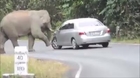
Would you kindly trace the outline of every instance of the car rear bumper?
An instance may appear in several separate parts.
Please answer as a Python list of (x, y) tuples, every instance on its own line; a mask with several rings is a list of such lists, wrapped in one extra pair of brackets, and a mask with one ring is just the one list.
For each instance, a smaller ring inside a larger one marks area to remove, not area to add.
[(83, 36), (79, 37), (82, 39), (78, 40), (77, 44), (78, 43), (79, 45), (84, 44), (96, 44), (106, 42), (110, 42), (111, 40), (111, 36), (108, 34), (101, 36), (93, 36), (95, 37), (91, 36)]

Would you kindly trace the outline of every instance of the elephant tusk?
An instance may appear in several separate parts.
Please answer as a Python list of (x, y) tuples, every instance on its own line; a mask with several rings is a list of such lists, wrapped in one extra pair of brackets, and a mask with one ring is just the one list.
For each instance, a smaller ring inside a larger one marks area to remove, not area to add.
[(54, 30), (50, 29), (49, 29), (53, 34)]

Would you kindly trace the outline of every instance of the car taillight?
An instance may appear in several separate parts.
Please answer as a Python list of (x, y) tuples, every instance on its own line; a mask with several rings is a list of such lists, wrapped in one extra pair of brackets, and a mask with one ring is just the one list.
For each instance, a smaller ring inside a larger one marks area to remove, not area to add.
[(86, 33), (84, 32), (79, 32), (79, 35), (86, 35)]
[(110, 29), (107, 29), (107, 33), (110, 33)]

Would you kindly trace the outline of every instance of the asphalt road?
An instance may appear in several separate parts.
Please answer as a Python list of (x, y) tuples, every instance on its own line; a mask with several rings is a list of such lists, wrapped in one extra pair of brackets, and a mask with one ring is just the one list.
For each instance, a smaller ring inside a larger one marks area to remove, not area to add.
[[(115, 44), (111, 43), (108, 48), (102, 48), (102, 46), (100, 45), (91, 46), (90, 48), (86, 49), (73, 50), (70, 48), (65, 47), (64, 49), (60, 50), (54, 50), (50, 47), (46, 47), (44, 43), (42, 42), (36, 41), (35, 44), (34, 49), (35, 47), (36, 52), (32, 53), (30, 53), (30, 56), (42, 59), (53, 59), (67, 62), (69, 65), (73, 66), (74, 70), (70, 70), (72, 71), (68, 73), (69, 78), (139, 78), (140, 76), (139, 74), (140, 66), (140, 45), (135, 45), (119, 44)], [(5, 46), (6, 48), (7, 53), (13, 54), (12, 53), (11, 51), (13, 50), (12, 45), (10, 41), (7, 41)], [(22, 45), (27, 45), (27, 41), (19, 41), (19, 44)]]

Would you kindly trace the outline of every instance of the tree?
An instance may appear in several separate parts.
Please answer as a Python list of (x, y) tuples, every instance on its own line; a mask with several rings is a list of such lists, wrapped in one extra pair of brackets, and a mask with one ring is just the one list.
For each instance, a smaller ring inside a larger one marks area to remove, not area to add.
[(103, 22), (108, 26), (109, 26), (112, 32), (112, 35), (115, 34), (116, 26), (120, 26), (122, 31), (119, 33), (121, 33), (121, 37), (123, 38), (125, 37), (129, 39), (134, 39), (140, 37), (140, 22), (138, 21), (140, 18), (140, 10), (139, 8), (140, 4), (140, 0), (61, 0), (62, 5), (62, 9), (63, 7), (65, 14), (66, 12), (66, 18), (67, 16), (69, 20), (71, 18), (88, 17), (93, 17), (98, 19)]

